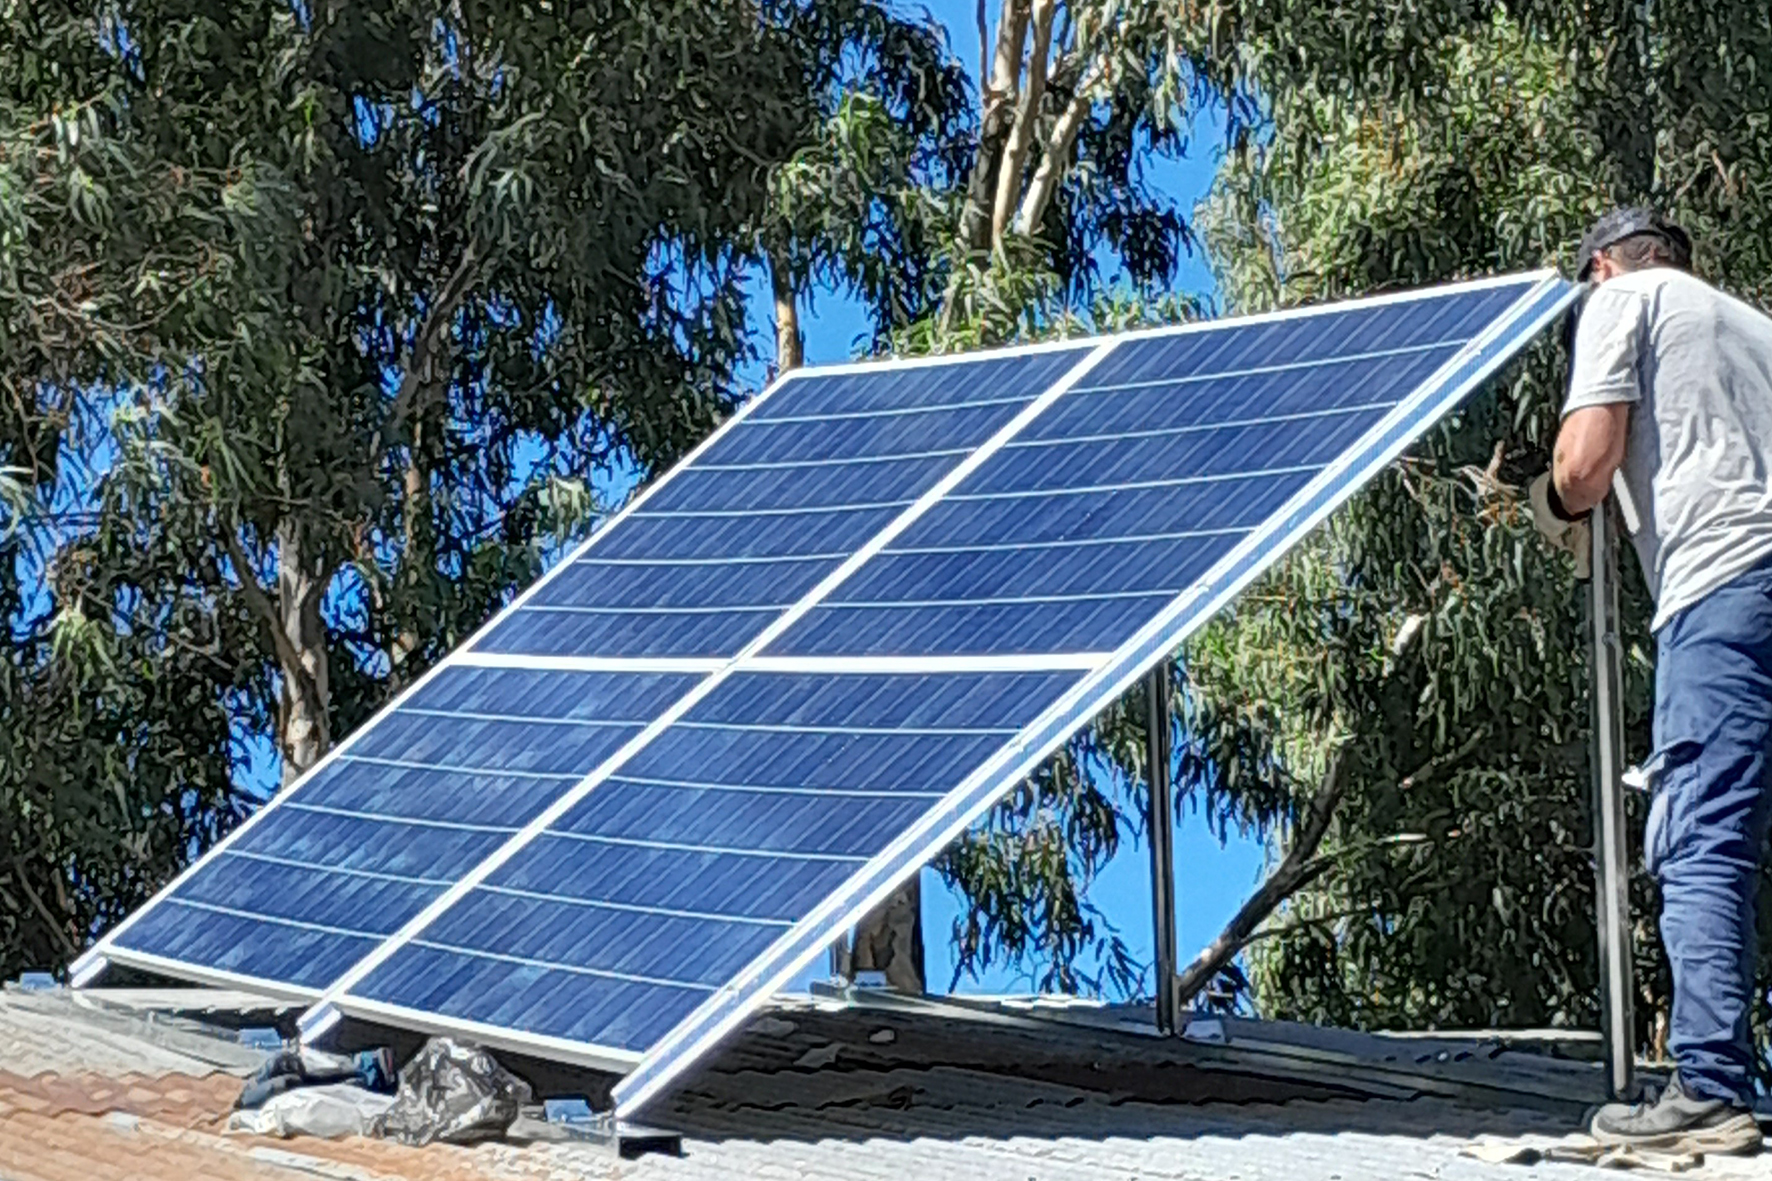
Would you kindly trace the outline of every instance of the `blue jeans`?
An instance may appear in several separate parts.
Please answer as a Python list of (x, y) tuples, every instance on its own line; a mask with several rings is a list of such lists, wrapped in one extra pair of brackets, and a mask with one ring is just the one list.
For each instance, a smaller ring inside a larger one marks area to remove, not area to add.
[(1741, 1102), (1752, 1101), (1750, 1018), (1755, 992), (1755, 901), (1772, 811), (1772, 568), (1768, 563), (1730, 582), (1674, 616), (1658, 633), (1654, 727), (1655, 754), (1647, 766), (1654, 790), (1645, 839), (1646, 862), (1662, 889), (1661, 932), (1673, 973), (1670, 1043), (1684, 1089), (1695, 1095)]

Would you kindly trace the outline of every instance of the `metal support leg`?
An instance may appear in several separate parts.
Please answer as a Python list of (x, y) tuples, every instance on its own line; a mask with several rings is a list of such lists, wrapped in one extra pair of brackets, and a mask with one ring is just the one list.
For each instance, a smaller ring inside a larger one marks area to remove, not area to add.
[(1166, 659), (1149, 674), (1147, 681), (1147, 777), (1149, 786), (1147, 823), (1151, 860), (1154, 942), (1156, 1015), (1159, 1032), (1166, 1035), (1176, 1033), (1176, 994), (1177, 941), (1173, 867), (1173, 804), (1171, 780), (1171, 670)]
[(851, 960), (851, 934), (845, 930), (829, 948), (829, 965), (831, 980), (848, 984), (849, 980)]
[(1597, 917), (1604, 1047), (1609, 1089), (1615, 1098), (1634, 1098), (1634, 984), (1630, 922), (1629, 873), (1623, 781), (1622, 652), (1618, 633), (1617, 528), (1608, 503), (1591, 513), (1592, 551), (1592, 630), (1593, 790)]

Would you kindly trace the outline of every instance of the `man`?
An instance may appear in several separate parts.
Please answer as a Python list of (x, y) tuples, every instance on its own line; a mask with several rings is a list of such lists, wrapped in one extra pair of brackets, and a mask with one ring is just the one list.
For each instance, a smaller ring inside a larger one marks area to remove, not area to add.
[(1691, 275), (1691, 244), (1685, 232), (1648, 210), (1621, 210), (1599, 221), (1581, 243), (1576, 278), (1592, 283), (1576, 327), (1569, 391), (1551, 469), (1530, 490), (1536, 520), (1554, 543), (1580, 553), (1588, 543), (1587, 514), (1602, 503), (1620, 473), (1626, 518), (1655, 604), (1656, 669), (1653, 752), (1641, 769), (1652, 790), (1644, 859), (1662, 887), (1661, 929), (1673, 972), (1670, 1046), (1679, 1069), (1653, 1102), (1609, 1105), (1595, 1114), (1590, 1131), (1600, 1141), (1674, 1152), (1753, 1152), (1762, 1138), (1752, 1114), (1750, 1017), (1754, 994), (1756, 891), (1772, 813), (1772, 319)]

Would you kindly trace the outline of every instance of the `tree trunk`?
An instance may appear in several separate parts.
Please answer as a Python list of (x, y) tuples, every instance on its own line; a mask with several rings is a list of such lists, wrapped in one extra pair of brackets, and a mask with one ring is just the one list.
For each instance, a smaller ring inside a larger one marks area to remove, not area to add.
[(791, 278), (786, 269), (772, 257), (769, 262), (774, 302), (776, 331), (776, 374), (784, 374), (803, 365), (803, 340), (798, 313), (796, 293)]
[(316, 553), (300, 522), (287, 521), (278, 527), (277, 625), (287, 643), (278, 645), (283, 666), (278, 725), (285, 785), (315, 765), (329, 751), (329, 671), (325, 632), (320, 607), (328, 575), (324, 559)]
[(898, 992), (919, 995), (926, 991), (924, 948), (921, 914), (920, 877), (914, 877), (858, 925), (846, 961), (840, 964), (842, 975), (853, 980), (858, 972), (873, 971), (884, 972), (889, 987)]

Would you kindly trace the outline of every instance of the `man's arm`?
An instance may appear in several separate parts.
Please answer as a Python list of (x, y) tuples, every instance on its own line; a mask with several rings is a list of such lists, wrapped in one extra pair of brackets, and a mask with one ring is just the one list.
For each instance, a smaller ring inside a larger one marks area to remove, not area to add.
[(1563, 421), (1555, 443), (1552, 473), (1558, 499), (1570, 514), (1579, 515), (1589, 511), (1601, 503), (1610, 490), (1613, 478), (1624, 457), (1631, 402), (1590, 405), (1573, 411)]

